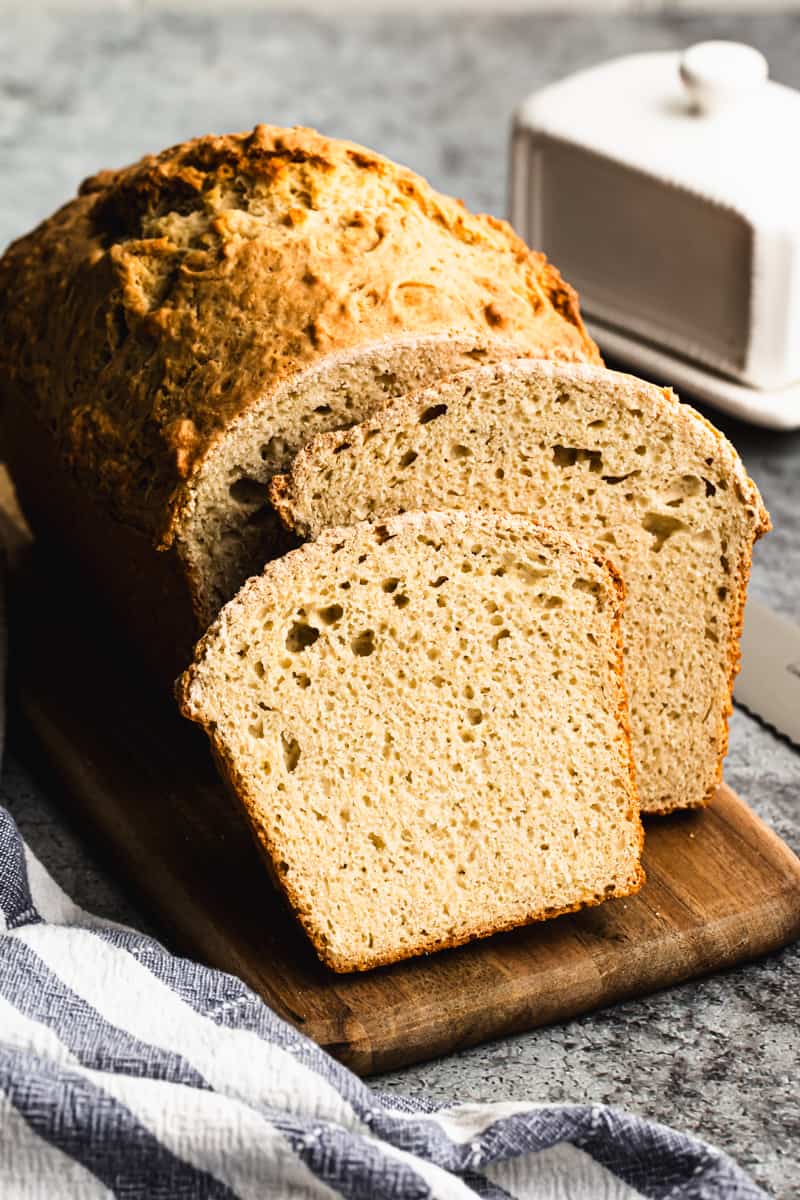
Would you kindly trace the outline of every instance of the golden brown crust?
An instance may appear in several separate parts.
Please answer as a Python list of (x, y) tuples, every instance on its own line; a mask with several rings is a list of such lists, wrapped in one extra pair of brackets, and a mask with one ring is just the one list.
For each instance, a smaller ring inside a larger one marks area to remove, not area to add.
[(0, 263), (0, 365), (4, 403), (11, 412), (28, 402), (52, 432), (64, 461), (116, 517), (168, 545), (198, 467), (231, 422), (293, 374), (335, 352), (398, 335), (455, 331), (505, 338), (534, 354), (598, 362), (598, 352), (580, 321), (575, 295), (541, 256), (528, 250), (505, 222), (473, 215), (410, 171), (353, 144), (328, 139), (310, 130), (259, 126), (251, 133), (195, 139), (118, 171), (102, 171), (84, 184), (78, 197), (9, 249)]

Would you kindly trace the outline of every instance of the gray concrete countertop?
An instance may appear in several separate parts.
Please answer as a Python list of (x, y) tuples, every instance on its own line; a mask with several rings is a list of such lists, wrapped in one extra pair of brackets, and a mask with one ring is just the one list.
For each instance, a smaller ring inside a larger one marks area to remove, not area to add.
[[(0, 244), (21, 233), (73, 193), (78, 181), (98, 167), (116, 165), (191, 135), (249, 127), (261, 119), (281, 124), (305, 123), (364, 142), (408, 163), (476, 208), (502, 214), (505, 204), (506, 143), (510, 110), (527, 91), (582, 65), (636, 49), (677, 47), (707, 37), (729, 37), (754, 43), (770, 57), (773, 76), (800, 88), (800, 17), (780, 14), (692, 17), (481, 15), (315, 15), (271, 12), (111, 11), (79, 8), (50, 15), (5, 1), (0, 38)], [(800, 1191), (800, 951), (796, 946), (754, 965), (550, 1028), (484, 1046), (384, 1077), (379, 1086), (470, 1100), (511, 1098), (610, 1102), (699, 1134), (729, 1151), (774, 1195), (786, 1200)], [(719, 420), (741, 452), (771, 511), (776, 529), (757, 549), (751, 590), (785, 614), (798, 617), (800, 569), (800, 435), (776, 435)], [(59, 812), (58, 795), (44, 796), (14, 757), (13, 741), (4, 767), (3, 798), (31, 845), (63, 886), (85, 907), (143, 926), (143, 919)], [(800, 753), (738, 710), (733, 715), (726, 778), (795, 849), (800, 851)]]

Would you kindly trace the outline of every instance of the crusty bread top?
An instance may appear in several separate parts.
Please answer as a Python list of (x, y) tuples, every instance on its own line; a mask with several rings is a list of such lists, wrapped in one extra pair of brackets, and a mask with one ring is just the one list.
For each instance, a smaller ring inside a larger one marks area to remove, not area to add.
[(175, 513), (194, 470), (228, 424), (290, 375), (336, 351), (404, 334), (462, 330), (519, 343), (529, 354), (598, 362), (597, 350), (581, 323), (575, 294), (541, 255), (529, 251), (504, 221), (470, 214), (460, 203), (437, 193), (421, 177), (355, 144), (328, 139), (310, 130), (259, 126), (251, 133), (198, 138), (118, 171), (104, 171), (84, 183), (77, 197), (7, 251), (0, 263), (0, 371), (5, 404), (31, 403), (56, 436), (65, 458), (90, 490), (105, 495), (114, 515), (169, 542)]

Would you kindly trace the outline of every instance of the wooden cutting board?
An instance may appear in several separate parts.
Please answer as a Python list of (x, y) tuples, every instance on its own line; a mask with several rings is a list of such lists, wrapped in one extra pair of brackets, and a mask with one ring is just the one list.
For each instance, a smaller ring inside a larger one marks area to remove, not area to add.
[(150, 913), (172, 947), (242, 977), (280, 1014), (361, 1074), (392, 1069), (483, 1041), (555, 1021), (762, 955), (800, 936), (800, 861), (729, 788), (722, 785), (710, 809), (647, 821), (645, 864), (649, 882), (637, 896), (435, 955), (367, 973), (339, 977), (322, 966), (272, 889), (244, 824), (216, 778), (202, 733), (179, 717), (169, 695), (160, 692), (76, 597), (70, 579), (52, 571), (34, 588), (18, 579), (12, 616), (12, 712), (21, 717), (16, 740), (33, 769), (47, 772), (50, 789)]

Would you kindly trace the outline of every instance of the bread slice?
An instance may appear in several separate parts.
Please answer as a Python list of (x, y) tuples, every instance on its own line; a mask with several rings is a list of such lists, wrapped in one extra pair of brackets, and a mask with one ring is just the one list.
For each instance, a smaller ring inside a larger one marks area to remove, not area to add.
[(326, 527), (417, 508), (483, 508), (519, 512), (579, 536), (614, 561), (628, 588), (624, 624), (626, 686), (630, 697), (632, 736), (642, 810), (657, 813), (708, 802), (720, 777), (753, 540), (769, 528), (768, 513), (732, 446), (704, 419), (669, 393), (631, 377), (597, 368), (521, 361), (512, 364), (471, 370), (393, 404), (355, 429), (314, 439), (297, 457), (289, 476), (275, 480), (270, 494), (284, 521), (303, 536), (316, 537)]
[(499, 514), (417, 513), (329, 532), (270, 564), (227, 605), (202, 641), (177, 690), (182, 713), (207, 729), (219, 767), (242, 802), (275, 877), (324, 962), (338, 971), (362, 969), (450, 946), (637, 890), (643, 878), (639, 862), (642, 838), (629, 744), (619, 628), (621, 585), (607, 564), (568, 537), (540, 529), (524, 518)]

